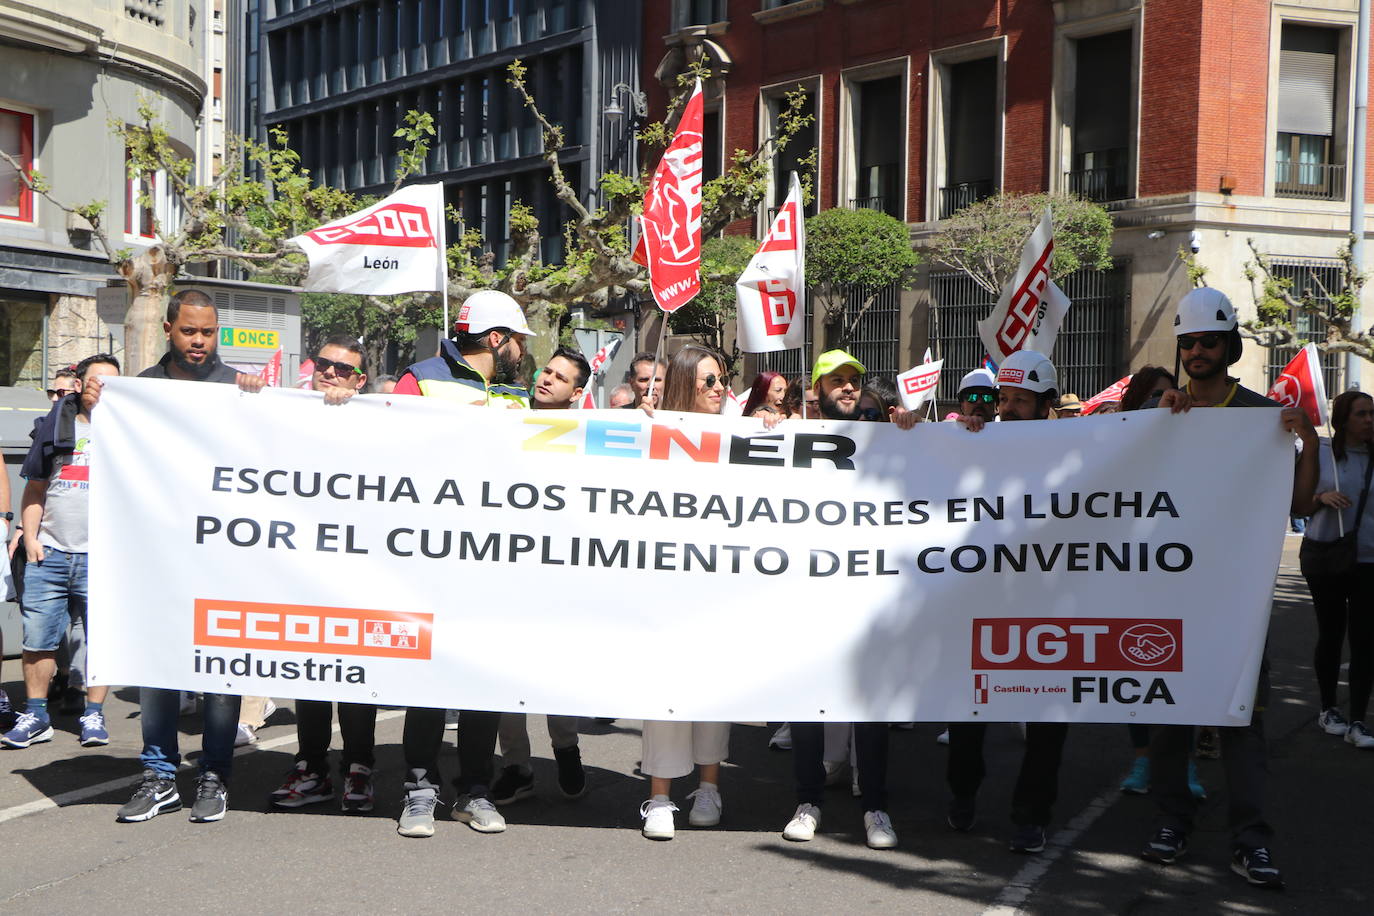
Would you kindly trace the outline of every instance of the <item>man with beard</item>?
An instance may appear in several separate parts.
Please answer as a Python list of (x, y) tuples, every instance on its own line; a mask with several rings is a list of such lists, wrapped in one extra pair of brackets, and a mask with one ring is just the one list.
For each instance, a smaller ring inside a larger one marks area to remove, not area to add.
[(442, 340), (439, 355), (409, 366), (398, 379), (393, 393), (437, 397), (467, 405), (524, 408), (530, 407), (528, 391), (519, 384), (520, 367), (525, 356), (527, 337), (535, 336), (517, 302), (505, 293), (493, 290), (482, 290), (470, 296), (462, 305), (455, 323), (453, 340)]
[[(438, 397), (464, 405), (529, 408), (529, 393), (517, 383), (527, 337), (534, 336), (517, 301), (500, 291), (484, 290), (471, 295), (462, 305), (455, 323), (453, 340), (443, 340), (439, 355), (408, 367), (399, 378), (393, 393)], [(507, 824), (490, 799), (500, 712), (460, 710), (458, 730), (459, 775), (455, 783), (458, 793), (450, 815), (480, 833), (504, 832)], [(397, 829), (401, 836), (423, 838), (434, 835), (434, 814), (440, 786), (438, 758), (445, 727), (445, 709), (412, 707), (407, 710), (403, 731), (403, 750), (409, 775), (404, 784), (406, 794)]]
[[(1046, 830), (1057, 795), (1058, 777), (1068, 725), (1062, 723), (1029, 723), (1026, 727), (1026, 748), (1013, 792), (1011, 816), (1015, 829), (1009, 849), (1022, 854), (1038, 854), (1045, 848)], [(1049, 419), (1057, 393), (1057, 372), (1045, 355), (1024, 349), (1008, 355), (997, 371), (997, 417), (1003, 422)], [(977, 721), (950, 724), (947, 780), (953, 795), (947, 814), (947, 825), (957, 831), (969, 831), (975, 822), (976, 794), (985, 775), (983, 747), (987, 724)], [(985, 398), (972, 405), (963, 398), (965, 385), (974, 391), (982, 389), (969, 375), (961, 383), (961, 420), (971, 431), (981, 430), (986, 421)]]
[[(260, 391), (266, 382), (262, 377), (238, 372), (219, 361), (217, 350), (219, 327), (216, 307), (210, 297), (195, 289), (176, 293), (169, 302), (164, 325), (169, 350), (157, 364), (139, 373), (139, 377), (202, 382), (237, 383), (242, 391)], [(178, 748), (178, 720), (181, 698), (179, 690), (140, 688), (143, 780), (131, 800), (118, 810), (117, 819), (120, 823), (141, 822), (181, 807), (174, 776), (181, 760)], [(189, 819), (199, 824), (223, 819), (227, 806), (227, 791), (241, 702), (241, 697), (204, 693), (201, 771)]]
[[(889, 751), (889, 725), (885, 723), (857, 723), (853, 725), (855, 769), (864, 822), (867, 846), (876, 849), (888, 849), (897, 846), (897, 836), (887, 811), (886, 775)], [(792, 722), (790, 730), (798, 806), (783, 831), (783, 838), (797, 843), (812, 840), (821, 822), (821, 809), (827, 778), (825, 759), (825, 726), (821, 723)], [(837, 349), (821, 353), (812, 371), (812, 389), (817, 393), (820, 418), (832, 420), (860, 420), (860, 404), (866, 368), (846, 351)], [(911, 424), (899, 424), (909, 429)]]
[(536, 377), (532, 393), (532, 406), (536, 409), (565, 409), (573, 407), (582, 399), (585, 387), (591, 376), (590, 364), (581, 352), (567, 347), (559, 347)]
[[(1276, 402), (1242, 386), (1225, 371), (1239, 360), (1243, 349), (1237, 319), (1230, 300), (1217, 289), (1204, 287), (1192, 290), (1179, 301), (1174, 327), (1180, 363), (1189, 379), (1184, 388), (1170, 390), (1144, 407), (1163, 407), (1177, 413), (1200, 407), (1280, 407)], [(1228, 816), (1232, 847), (1231, 869), (1254, 886), (1281, 890), (1285, 884), (1268, 848), (1274, 832), (1263, 815), (1268, 754), (1262, 720), (1270, 689), (1267, 651), (1262, 657), (1249, 726), (1219, 728), (1228, 793)], [(1183, 724), (1154, 727), (1150, 752), (1152, 780), (1159, 813), (1156, 831), (1142, 851), (1144, 858), (1167, 866), (1185, 852), (1199, 802), (1188, 788), (1187, 767), (1195, 728)], [(1300, 408), (1286, 408), (1278, 413), (1282, 428), (1302, 439), (1303, 448), (1296, 462), (1291, 511), (1298, 516), (1310, 513), (1318, 472), (1318, 439), (1309, 419)]]

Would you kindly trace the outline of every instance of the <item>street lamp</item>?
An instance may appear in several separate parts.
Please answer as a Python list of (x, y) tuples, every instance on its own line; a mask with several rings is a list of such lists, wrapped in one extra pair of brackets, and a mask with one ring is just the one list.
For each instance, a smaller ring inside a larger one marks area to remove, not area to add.
[(603, 110), (603, 116), (613, 123), (617, 122), (625, 113), (619, 102), (620, 94), (622, 90), (628, 95), (634, 112), (635, 119), (632, 123), (632, 128), (635, 122), (647, 116), (647, 98), (643, 92), (634, 90), (630, 85), (624, 82), (619, 82), (609, 90), (610, 100)]

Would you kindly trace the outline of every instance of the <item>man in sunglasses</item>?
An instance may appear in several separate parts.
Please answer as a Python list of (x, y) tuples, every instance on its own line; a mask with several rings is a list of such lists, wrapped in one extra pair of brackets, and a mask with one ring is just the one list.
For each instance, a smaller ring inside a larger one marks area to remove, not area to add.
[[(1058, 781), (1067, 729), (1066, 723), (1047, 722), (1026, 724), (1026, 746), (1012, 796), (1011, 818), (1015, 829), (1008, 848), (1022, 854), (1038, 854), (1045, 849), (1047, 829), (1057, 797)], [(1003, 359), (996, 377), (997, 418), (1002, 422), (1048, 419), (1058, 395), (1057, 371), (1049, 359), (1035, 351), (1019, 350)], [(946, 777), (953, 796), (946, 815), (949, 828), (962, 832), (972, 829), (976, 818), (976, 797), (985, 775), (983, 748), (987, 725), (981, 722), (950, 723)], [(961, 381), (961, 422), (976, 433), (988, 421), (982, 384), (992, 373), (980, 368)], [(977, 401), (963, 399), (965, 385)]]
[[(1174, 322), (1179, 364), (1189, 378), (1182, 389), (1170, 389), (1144, 407), (1164, 407), (1177, 414), (1195, 407), (1277, 407), (1281, 405), (1243, 386), (1226, 371), (1242, 357), (1242, 343), (1235, 311), (1227, 296), (1212, 287), (1193, 289), (1180, 300)], [(1268, 848), (1274, 832), (1263, 813), (1267, 765), (1267, 751), (1262, 717), (1268, 698), (1270, 682), (1267, 651), (1262, 658), (1249, 726), (1219, 728), (1228, 787), (1228, 815), (1233, 851), (1231, 869), (1255, 886), (1279, 890), (1285, 885)], [(1188, 787), (1187, 770), (1194, 730), (1193, 726), (1154, 726), (1150, 752), (1152, 785), (1159, 812), (1156, 830), (1142, 852), (1144, 858), (1167, 866), (1185, 852), (1199, 802)], [(1318, 439), (1310, 421), (1300, 408), (1285, 408), (1279, 414), (1281, 427), (1301, 439), (1303, 447), (1296, 461), (1291, 512), (1300, 516), (1308, 513), (1317, 478)]]
[(343, 334), (330, 337), (324, 344), (313, 359), (312, 390), (324, 393), (326, 403), (333, 404), (342, 403), (363, 389), (368, 378), (364, 370), (362, 348), (356, 338)]
[(52, 385), (46, 392), (51, 402), (55, 403), (68, 394), (79, 392), (80, 388), (80, 383), (74, 367), (67, 366), (59, 369), (55, 372)]
[[(410, 366), (400, 375), (393, 393), (437, 397), (462, 405), (529, 408), (529, 392), (517, 382), (528, 336), (534, 336), (518, 303), (509, 294), (487, 289), (469, 296), (460, 308), (451, 340), (442, 341), (439, 355)], [(501, 715), (496, 711), (460, 710), (458, 734), (459, 776), (455, 783), (458, 793), (450, 815), (481, 833), (503, 832), (507, 824), (489, 797), (494, 774), (494, 757)], [(445, 709), (408, 708), (403, 731), (403, 750), (409, 775), (404, 784), (406, 794), (397, 829), (401, 836), (423, 838), (434, 835), (434, 814), (441, 782), (437, 763), (445, 729)]]
[(995, 419), (998, 396), (996, 382), (992, 372), (985, 368), (978, 368), (964, 375), (959, 384), (958, 397), (957, 419), (966, 422), (969, 417), (977, 417), (984, 423), (990, 423)]
[(520, 382), (520, 369), (526, 353), (526, 339), (534, 336), (518, 303), (507, 294), (494, 290), (482, 290), (471, 295), (462, 305), (454, 325), (453, 339), (441, 341), (439, 355), (411, 365), (399, 377), (393, 393), (437, 397), (465, 405), (522, 408), (529, 408), (529, 392)]

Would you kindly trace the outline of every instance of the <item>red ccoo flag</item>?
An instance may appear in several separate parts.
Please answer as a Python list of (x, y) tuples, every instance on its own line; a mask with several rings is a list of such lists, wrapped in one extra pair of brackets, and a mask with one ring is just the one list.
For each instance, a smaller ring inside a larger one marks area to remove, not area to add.
[(1104, 404), (1120, 401), (1128, 388), (1132, 375), (1127, 375), (1100, 392), (1083, 402), (1082, 414), (1085, 416), (1092, 413)]
[(648, 189), (640, 222), (641, 234), (632, 259), (648, 268), (653, 296), (662, 311), (671, 313), (694, 298), (700, 290), (700, 278), (704, 110), (701, 83), (697, 80), (674, 137), (659, 163)]
[(1300, 350), (1283, 370), (1268, 393), (1268, 397), (1287, 407), (1301, 407), (1315, 426), (1320, 427), (1326, 424), (1327, 399), (1318, 351), (1315, 344), (1309, 343)]
[(278, 348), (273, 356), (265, 366), (260, 374), (265, 381), (268, 387), (281, 387), (282, 365), (282, 349)]

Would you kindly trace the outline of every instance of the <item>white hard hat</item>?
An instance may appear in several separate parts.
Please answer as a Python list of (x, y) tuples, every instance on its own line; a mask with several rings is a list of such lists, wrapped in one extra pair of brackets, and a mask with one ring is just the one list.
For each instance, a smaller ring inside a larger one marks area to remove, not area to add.
[(986, 368), (979, 368), (971, 371), (962, 377), (959, 383), (957, 391), (962, 392), (970, 388), (981, 387), (995, 388), (998, 384), (992, 372)]
[(1057, 390), (1057, 373), (1051, 361), (1041, 353), (1023, 349), (1015, 352), (1006, 357), (1000, 365), (996, 377), (998, 386), (1018, 387), (1037, 393), (1042, 393)]
[(537, 336), (528, 326), (524, 313), (517, 302), (508, 294), (495, 290), (481, 290), (472, 294), (462, 303), (455, 322), (456, 331), (472, 334), (481, 334), (494, 329), (501, 328), (529, 336)]
[(1191, 290), (1179, 301), (1174, 322), (1175, 335), (1211, 332), (1227, 332), (1237, 328), (1237, 320), (1235, 311), (1228, 297), (1219, 290), (1209, 287), (1199, 287)]

